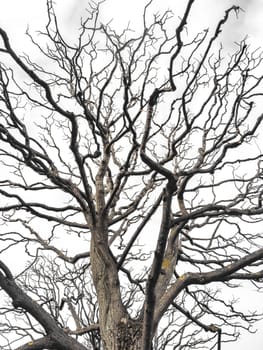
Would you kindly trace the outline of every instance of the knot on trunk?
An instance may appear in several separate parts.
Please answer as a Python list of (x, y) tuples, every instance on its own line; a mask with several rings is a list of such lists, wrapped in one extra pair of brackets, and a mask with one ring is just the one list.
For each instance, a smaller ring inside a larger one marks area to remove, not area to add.
[(141, 348), (142, 326), (141, 322), (136, 321), (128, 319), (124, 317), (123, 317), (118, 324), (117, 329), (116, 339), (118, 344), (116, 350), (140, 350)]

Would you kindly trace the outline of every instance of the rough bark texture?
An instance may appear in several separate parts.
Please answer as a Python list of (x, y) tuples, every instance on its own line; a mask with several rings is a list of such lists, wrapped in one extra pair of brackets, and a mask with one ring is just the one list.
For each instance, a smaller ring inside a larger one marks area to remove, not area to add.
[(100, 316), (100, 331), (104, 344), (104, 348), (107, 350), (133, 350), (140, 349), (141, 339), (141, 322), (137, 322), (130, 319), (128, 314), (123, 305), (120, 293), (120, 286), (115, 261), (109, 250), (105, 249), (102, 244), (95, 244), (92, 241), (91, 248), (91, 258), (93, 277), (98, 299)]

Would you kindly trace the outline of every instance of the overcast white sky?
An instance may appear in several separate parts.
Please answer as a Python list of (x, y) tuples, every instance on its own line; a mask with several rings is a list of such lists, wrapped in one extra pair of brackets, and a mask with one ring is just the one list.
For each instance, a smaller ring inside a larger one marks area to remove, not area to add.
[[(224, 13), (224, 9), (228, 8), (234, 4), (242, 7), (246, 13), (241, 12), (238, 21), (234, 15), (230, 23), (225, 27), (224, 38), (230, 46), (233, 41), (244, 37), (247, 33), (255, 43), (259, 44), (263, 35), (262, 23), (263, 5), (263, 0), (197, 0), (194, 9), (191, 21), (193, 30), (204, 28), (211, 24)], [(45, 23), (45, 13), (46, 0), (0, 0), (1, 7), (0, 18), (0, 25), (8, 30), (11, 36), (17, 39), (23, 38), (23, 34), (28, 24), (33, 29), (37, 29), (40, 25)], [(131, 26), (136, 27), (139, 23), (139, 14), (147, 0), (107, 0), (102, 8), (101, 17), (102, 22), (113, 18), (114, 25), (120, 28), (126, 25), (129, 19), (131, 22)], [(88, 4), (88, 0), (57, 0), (56, 3), (61, 17), (61, 21), (66, 25), (65, 29), (69, 32), (76, 28), (80, 17), (84, 15), (84, 11)], [(176, 15), (180, 15), (187, 0), (155, 0), (154, 3), (157, 9), (171, 8)], [(23, 41), (19, 40), (20, 45), (23, 46)]]
[[(233, 14), (230, 22), (226, 25), (224, 33), (222, 35), (222, 40), (227, 48), (231, 49), (233, 45), (234, 41), (238, 41), (248, 35), (251, 44), (256, 47), (263, 46), (263, 28), (262, 24), (263, 12), (263, 0), (196, 0), (192, 17), (189, 23), (189, 30), (195, 32), (200, 29), (205, 28), (216, 23), (216, 20), (223, 16), (225, 9), (233, 5), (238, 5), (242, 7), (245, 12), (241, 12), (238, 20)], [(32, 31), (39, 29), (45, 24), (46, 19), (45, 14), (46, 0), (0, 0), (0, 26), (9, 33), (13, 45), (21, 51), (28, 52), (29, 49), (24, 34), (28, 24)], [(101, 17), (101, 21), (108, 22), (112, 17), (114, 27), (122, 29), (130, 20), (132, 28), (136, 29), (140, 25), (139, 16), (146, 1), (144, 0), (107, 0), (102, 8)], [(56, 0), (60, 21), (64, 28), (65, 34), (71, 35), (78, 26), (79, 17), (84, 16), (84, 10), (88, 5), (88, 0)], [(244, 335), (239, 342), (230, 345), (223, 344), (222, 350), (244, 350), (251, 347), (255, 350), (263, 350), (263, 322), (260, 328), (256, 335)], [(179, 17), (182, 13), (182, 9), (188, 0), (154, 0), (154, 6), (158, 9), (170, 8)], [(250, 292), (246, 300), (247, 303), (256, 298), (255, 292)]]

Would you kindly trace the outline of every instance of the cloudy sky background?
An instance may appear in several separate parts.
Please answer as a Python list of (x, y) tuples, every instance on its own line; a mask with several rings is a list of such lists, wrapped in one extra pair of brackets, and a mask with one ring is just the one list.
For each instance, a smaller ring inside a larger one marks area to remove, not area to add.
[[(213, 25), (224, 13), (225, 9), (233, 5), (237, 5), (243, 8), (245, 12), (241, 11), (238, 20), (233, 14), (231, 20), (225, 28), (223, 35), (225, 43), (230, 46), (237, 40), (247, 35), (251, 38), (256, 45), (260, 45), (263, 35), (263, 29), (261, 28), (263, 9), (263, 0), (196, 0), (193, 10), (191, 21), (189, 21), (190, 27), (194, 31)], [(23, 37), (26, 27), (29, 25), (32, 30), (39, 29), (40, 26), (45, 24), (45, 16), (46, 0), (0, 0), (0, 25), (8, 30), (12, 39), (16, 40), (22, 49), (24, 40), (17, 40)], [(107, 22), (112, 17), (114, 26), (121, 29), (130, 21), (132, 28), (136, 28), (140, 22), (139, 18), (146, 0), (108, 0), (102, 5), (101, 17), (101, 21)], [(69, 35), (78, 27), (79, 18), (85, 16), (85, 9), (88, 4), (88, 0), (56, 0), (60, 21), (65, 24), (64, 29)], [(157, 9), (171, 8), (176, 16), (180, 16), (187, 0), (155, 0), (153, 3)]]
[[(263, 0), (196, 0), (192, 14), (188, 23), (189, 27), (188, 32), (191, 34), (208, 27), (213, 27), (224, 14), (224, 10), (233, 5), (237, 5), (243, 8), (244, 12), (242, 10), (237, 18), (233, 13), (222, 34), (221, 39), (225, 47), (231, 51), (235, 45), (234, 42), (240, 41), (247, 35), (252, 47), (263, 47), (263, 28), (262, 24), (263, 10)], [(25, 37), (25, 31), (29, 25), (32, 33), (45, 25), (46, 21), (45, 8), (46, 10), (46, 0), (0, 0), (0, 26), (9, 33), (11, 42), (18, 51), (29, 53), (30, 51), (29, 41)], [(112, 25), (117, 29), (123, 29), (130, 20), (130, 28), (137, 29), (141, 22), (139, 18), (146, 0), (107, 0), (102, 7), (100, 21), (107, 22), (112, 18)], [(75, 35), (78, 27), (80, 17), (85, 17), (85, 9), (88, 5), (88, 0), (56, 0), (56, 4), (59, 21), (66, 36), (71, 37)], [(222, 350), (244, 350), (251, 347), (255, 350), (262, 350), (263, 346), (263, 323), (259, 323), (257, 335), (250, 335), (244, 334), (238, 343), (234, 344), (223, 344)], [(153, 3), (157, 10), (169, 8), (173, 11), (176, 17), (180, 17), (187, 0), (155, 0)], [(246, 304), (248, 304), (253, 300), (257, 300), (262, 311), (262, 296), (258, 296), (254, 291), (250, 291), (244, 298)]]

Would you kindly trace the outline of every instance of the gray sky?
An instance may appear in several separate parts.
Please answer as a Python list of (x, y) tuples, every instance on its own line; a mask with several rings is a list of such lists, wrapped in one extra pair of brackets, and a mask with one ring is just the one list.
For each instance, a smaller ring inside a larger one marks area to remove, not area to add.
[[(227, 48), (231, 49), (235, 41), (238, 41), (247, 35), (252, 46), (256, 47), (263, 46), (263, 30), (262, 26), (263, 10), (263, 0), (196, 0), (192, 16), (189, 22), (189, 32), (196, 32), (204, 28), (215, 25), (216, 21), (224, 15), (224, 10), (234, 4), (242, 7), (245, 12), (241, 12), (238, 19), (233, 14), (222, 35), (222, 40)], [(7, 31), (10, 35), (11, 40), (15, 47), (22, 51), (27, 52), (28, 48), (24, 36), (25, 30), (29, 24), (32, 32), (45, 24), (45, 12), (46, 0), (0, 0), (1, 4), (0, 21), (0, 26)], [(136, 29), (139, 24), (139, 16), (146, 1), (142, 0), (107, 0), (102, 9), (101, 20), (106, 22), (112, 18), (114, 27), (121, 29), (130, 21), (132, 28)], [(84, 16), (84, 10), (88, 3), (88, 0), (56, 0), (60, 20), (66, 33), (69, 35), (73, 33), (78, 26), (79, 17)], [(259, 330), (255, 335), (244, 334), (238, 343), (230, 344), (223, 344), (222, 350), (244, 350), (251, 347), (255, 350), (262, 350), (263, 344), (263, 321)], [(157, 9), (163, 9), (168, 7), (178, 16), (182, 15), (182, 9), (187, 1), (185, 0), (155, 0), (154, 3)], [(244, 298), (245, 303), (251, 303), (251, 300), (257, 300), (261, 305), (259, 296), (251, 290)]]
[[(263, 0), (197, 0), (193, 10), (193, 14), (189, 27), (201, 29), (213, 24), (219, 18), (224, 14), (224, 10), (234, 4), (241, 6), (245, 11), (245, 13), (241, 12), (237, 20), (233, 14), (231, 20), (224, 30), (225, 39), (230, 43), (243, 37), (248, 34), (254, 42), (260, 43), (263, 32), (261, 26), (263, 10)], [(27, 25), (36, 30), (40, 25), (45, 23), (45, 8), (46, 0), (9, 0), (7, 1), (1, 0), (0, 25), (5, 28), (13, 35), (17, 38), (22, 37)], [(113, 17), (113, 22), (116, 27), (121, 28), (126, 25), (129, 20), (134, 27), (138, 26), (138, 19), (146, 0), (135, 0), (131, 1), (115, 0), (107, 0), (102, 9), (101, 19), (106, 21)], [(88, 0), (56, 0), (57, 7), (68, 31), (76, 28), (80, 17), (84, 15), (84, 10), (87, 6)], [(173, 10), (176, 16), (180, 16), (187, 0), (155, 0), (154, 3), (157, 9), (163, 9), (169, 7)]]

